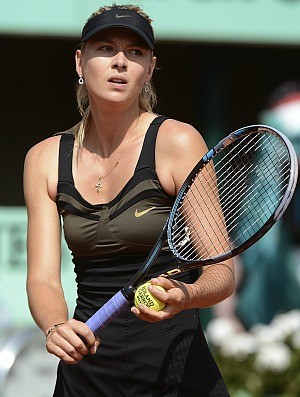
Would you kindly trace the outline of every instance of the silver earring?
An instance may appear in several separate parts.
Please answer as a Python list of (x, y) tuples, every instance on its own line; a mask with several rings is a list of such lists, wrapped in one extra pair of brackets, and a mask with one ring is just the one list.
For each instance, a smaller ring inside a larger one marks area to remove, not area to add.
[(150, 91), (149, 90), (149, 83), (145, 83), (144, 90), (146, 92)]
[(81, 85), (85, 84), (84, 83), (84, 81), (83, 77), (81, 77), (78, 79), (78, 83)]

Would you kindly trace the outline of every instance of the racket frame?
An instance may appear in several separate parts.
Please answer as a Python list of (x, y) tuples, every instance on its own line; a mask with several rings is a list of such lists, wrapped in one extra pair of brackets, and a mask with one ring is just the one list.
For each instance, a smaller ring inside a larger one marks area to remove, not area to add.
[[(178, 267), (174, 269), (173, 274), (176, 272), (183, 272), (196, 267), (220, 263), (237, 255), (251, 246), (261, 238), (274, 224), (282, 215), (288, 206), (291, 200), (297, 183), (298, 171), (297, 155), (289, 139), (282, 133), (276, 129), (266, 125), (256, 124), (240, 128), (224, 138), (215, 146), (206, 153), (203, 157), (196, 165), (186, 179), (178, 193), (170, 214), (167, 227), (167, 238), (168, 244), (172, 252), (178, 263)], [(199, 260), (191, 260), (183, 259), (177, 251), (172, 239), (172, 225), (183, 196), (196, 177), (207, 164), (221, 151), (230, 145), (235, 141), (256, 132), (261, 132), (265, 131), (278, 137), (284, 142), (287, 147), (290, 158), (290, 178), (284, 195), (280, 201), (277, 208), (266, 222), (263, 227), (256, 232), (252, 237), (239, 246), (234, 248), (226, 253), (216, 257)]]

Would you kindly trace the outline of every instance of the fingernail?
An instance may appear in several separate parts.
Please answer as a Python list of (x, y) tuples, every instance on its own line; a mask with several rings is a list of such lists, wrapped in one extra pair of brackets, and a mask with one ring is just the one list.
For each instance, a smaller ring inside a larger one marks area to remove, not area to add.
[(96, 354), (97, 350), (97, 346), (93, 345), (95, 346), (92, 346), (91, 351), (92, 354)]
[(136, 315), (137, 313), (137, 309), (134, 307), (132, 307), (131, 310), (132, 313)]

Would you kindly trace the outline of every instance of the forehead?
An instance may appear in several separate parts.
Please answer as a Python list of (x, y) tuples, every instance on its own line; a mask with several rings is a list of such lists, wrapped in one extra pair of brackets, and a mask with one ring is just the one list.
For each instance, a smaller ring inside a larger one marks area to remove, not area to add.
[(94, 42), (105, 41), (109, 42), (116, 41), (125, 41), (130, 43), (131, 44), (143, 47), (148, 48), (147, 44), (146, 43), (137, 33), (132, 30), (128, 28), (120, 27), (121, 28), (117, 27), (118, 28), (109, 28), (97, 33), (89, 40), (87, 41)]

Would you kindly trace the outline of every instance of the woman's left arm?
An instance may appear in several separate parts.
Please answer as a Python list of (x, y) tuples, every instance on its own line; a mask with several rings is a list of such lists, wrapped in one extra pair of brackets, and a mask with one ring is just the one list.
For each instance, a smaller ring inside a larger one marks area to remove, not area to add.
[[(201, 275), (195, 283), (189, 284), (163, 277), (158, 277), (152, 280), (151, 292), (159, 299), (167, 303), (164, 310), (156, 312), (143, 305), (137, 309), (132, 307), (132, 312), (140, 318), (147, 321), (153, 322), (172, 317), (177, 313), (183, 310), (194, 308), (205, 308), (220, 302), (230, 296), (233, 292), (235, 283), (234, 272), (234, 264), (232, 260), (228, 260), (216, 265), (203, 266)], [(156, 156), (156, 168), (159, 179), (164, 189), (170, 194), (176, 195), (187, 176), (197, 163), (207, 151), (207, 147), (202, 137), (198, 131), (191, 126), (174, 120), (167, 120), (161, 126), (157, 141)], [(155, 285), (159, 285), (165, 288), (165, 292), (155, 288)]]

